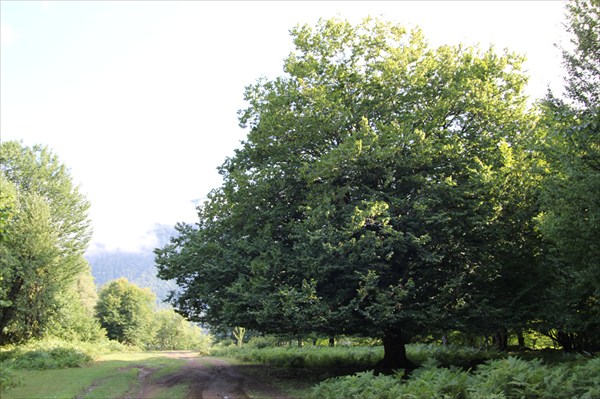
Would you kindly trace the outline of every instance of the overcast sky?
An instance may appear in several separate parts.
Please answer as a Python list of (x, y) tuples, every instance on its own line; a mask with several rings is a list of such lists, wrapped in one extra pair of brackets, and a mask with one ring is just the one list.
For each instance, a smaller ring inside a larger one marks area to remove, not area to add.
[(526, 68), (531, 76), (528, 91), (532, 97), (542, 97), (549, 85), (556, 92), (562, 88), (561, 57), (554, 44), (564, 42), (563, 1), (466, 1), (306, 2), (272, 1), (213, 2), (197, 1), (166, 2), (116, 1), (1, 1), (0, 135), (2, 140), (22, 140), (25, 145), (42, 144), (49, 146), (70, 169), (73, 177), (92, 204), (90, 215), (94, 230), (93, 248), (133, 250), (153, 247), (154, 242), (148, 233), (156, 223), (173, 225), (179, 221), (195, 221), (195, 201), (203, 197), (221, 181), (216, 169), (247, 134), (237, 124), (237, 110), (244, 107), (243, 89), (261, 76), (273, 78), (282, 73), (283, 60), (293, 48), (288, 30), (299, 23), (315, 24), (319, 19), (337, 16), (356, 22), (369, 15), (421, 28), (432, 45), (465, 43), (514, 50), (527, 56)]

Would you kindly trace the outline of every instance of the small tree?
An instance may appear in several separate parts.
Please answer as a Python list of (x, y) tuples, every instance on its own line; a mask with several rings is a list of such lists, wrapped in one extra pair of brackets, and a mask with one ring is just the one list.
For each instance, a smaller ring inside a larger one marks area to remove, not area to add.
[(154, 338), (150, 344), (152, 348), (160, 350), (187, 350), (191, 349), (200, 351), (207, 354), (212, 342), (212, 337), (203, 332), (201, 328), (191, 323), (182, 316), (171, 309), (159, 310), (154, 314), (153, 323)]
[(231, 331), (236, 339), (237, 345), (238, 347), (242, 347), (244, 338), (246, 331), (247, 330), (243, 327), (238, 327), (240, 326), (236, 327)]
[(152, 320), (155, 296), (149, 289), (143, 289), (129, 282), (125, 277), (109, 282), (101, 289), (96, 307), (96, 314), (102, 327), (106, 329), (108, 338), (132, 345), (143, 345), (153, 339)]

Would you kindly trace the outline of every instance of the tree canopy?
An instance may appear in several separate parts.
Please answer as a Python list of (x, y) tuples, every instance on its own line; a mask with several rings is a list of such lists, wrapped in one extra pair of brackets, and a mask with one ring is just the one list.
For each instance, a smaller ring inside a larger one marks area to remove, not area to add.
[(596, 351), (600, 348), (600, 196), (600, 27), (600, 3), (596, 0), (578, 0), (567, 3), (567, 30), (570, 34), (572, 47), (563, 51), (564, 63), (568, 73), (565, 80), (566, 98), (556, 98), (551, 94), (544, 100), (546, 135), (542, 148), (549, 172), (543, 182), (541, 198), (542, 210), (539, 219), (541, 230), (549, 246), (547, 259), (548, 271), (553, 280), (548, 297), (548, 305), (545, 317), (547, 329), (554, 329), (552, 333), (565, 349)]
[[(90, 204), (72, 181), (69, 171), (47, 147), (41, 146), (26, 147), (17, 142), (3, 142), (0, 147), (0, 326), (0, 343), (17, 342), (46, 334), (54, 327), (67, 323), (68, 318), (63, 310), (64, 296), (74, 294), (75, 282), (82, 273), (89, 273), (89, 267), (82, 257), (91, 235), (87, 213)], [(80, 321), (90, 329), (83, 335), (94, 336), (100, 331), (92, 320)]]
[(132, 345), (143, 345), (152, 341), (153, 335), (151, 327), (155, 300), (155, 295), (148, 289), (141, 288), (131, 283), (125, 278), (119, 278), (108, 283), (101, 289), (96, 307), (96, 314), (102, 327), (106, 329), (108, 338)]
[(502, 273), (523, 266), (531, 257), (528, 251), (515, 252), (508, 262), (505, 257), (516, 246), (498, 231), (524, 238), (531, 233), (530, 213), (520, 211), (517, 198), (510, 196), (525, 179), (519, 173), (526, 144), (535, 130), (537, 115), (529, 111), (522, 91), (527, 79), (521, 69), (522, 56), (463, 46), (443, 46), (432, 50), (419, 30), (408, 31), (400, 26), (369, 19), (358, 25), (336, 20), (320, 21), (316, 27), (300, 26), (291, 31), (296, 50), (284, 61), (284, 76), (270, 81), (263, 79), (248, 87), (245, 94), (249, 107), (240, 112), (240, 126), (250, 129), (245, 143), (220, 169), (224, 182), (199, 209), (198, 225), (177, 225), (179, 235), (155, 254), (161, 278), (175, 279), (183, 289), (171, 299), (179, 311), (195, 319), (216, 325), (243, 326), (261, 331), (296, 334), (317, 331), (329, 334), (354, 333), (382, 337), (386, 351), (384, 364), (395, 367), (410, 367), (403, 353), (404, 344), (413, 334), (463, 327), (477, 316), (483, 325), (511, 312), (495, 313), (478, 303), (495, 300), (485, 290), (502, 279), (504, 285), (519, 281), (519, 274)]

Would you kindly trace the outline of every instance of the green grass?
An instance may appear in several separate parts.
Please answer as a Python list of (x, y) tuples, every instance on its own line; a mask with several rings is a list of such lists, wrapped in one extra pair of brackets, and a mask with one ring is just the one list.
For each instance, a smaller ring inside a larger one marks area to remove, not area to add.
[(307, 346), (302, 348), (292, 347), (278, 347), (257, 349), (253, 348), (235, 347), (216, 348), (211, 351), (212, 355), (234, 358), (247, 362), (254, 362), (280, 368), (301, 369), (309, 368), (318, 369), (340, 369), (360, 367), (373, 367), (383, 356), (383, 347), (333, 347)]
[(103, 377), (99, 380), (95, 380), (92, 385), (79, 392), (77, 396), (79, 398), (94, 399), (101, 399), (122, 397), (126, 393), (130, 391), (137, 390), (139, 387), (139, 382), (136, 380), (139, 373), (139, 369), (133, 368), (131, 369), (117, 372), (111, 371), (113, 373), (108, 377)]
[[(22, 381), (21, 385), (2, 392), (2, 398), (46, 399), (67, 398), (103, 399), (123, 396), (129, 392), (135, 392), (139, 387), (138, 375), (141, 368), (156, 369), (161, 369), (162, 375), (175, 370), (184, 364), (185, 360), (165, 358), (158, 352), (144, 352), (142, 353), (117, 353), (100, 356), (98, 360), (84, 367), (44, 370), (12, 370), (17, 378)], [(165, 391), (165, 397), (173, 398), (184, 397), (188, 387), (179, 386)]]
[[(21, 386), (18, 386), (2, 393), (2, 398), (6, 399), (11, 398), (25, 398), (29, 399), (44, 398), (50, 399), (59, 398), (72, 398), (83, 392), (96, 381), (101, 381), (109, 378), (110, 375), (115, 375), (122, 379), (123, 373), (115, 373), (115, 371), (122, 363), (116, 364), (113, 362), (103, 362), (80, 368), (44, 370), (15, 370), (15, 374), (23, 382)], [(135, 376), (128, 375), (128, 379), (135, 379)]]
[[(321, 346), (289, 347), (278, 347), (264, 348), (240, 347), (229, 346), (231, 347), (213, 348), (212, 353), (216, 356), (221, 356), (237, 359), (248, 362), (256, 362), (275, 367), (297, 369), (309, 368), (326, 370), (337, 369), (372, 369), (383, 357), (383, 346), (351, 346), (325, 347)], [(491, 359), (505, 358), (508, 354), (490, 350), (484, 351), (470, 347), (460, 346), (446, 346), (426, 344), (412, 344), (407, 346), (407, 357), (416, 364), (423, 364), (433, 357), (440, 365), (468, 368)]]

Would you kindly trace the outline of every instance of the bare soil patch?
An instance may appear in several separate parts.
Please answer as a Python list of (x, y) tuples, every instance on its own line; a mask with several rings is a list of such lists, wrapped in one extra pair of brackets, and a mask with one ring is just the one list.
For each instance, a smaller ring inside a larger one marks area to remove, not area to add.
[(132, 392), (123, 399), (156, 399), (165, 388), (171, 388), (180, 384), (186, 384), (190, 388), (186, 399), (292, 399), (275, 388), (266, 381), (260, 380), (243, 372), (241, 366), (232, 365), (223, 359), (211, 357), (199, 357), (196, 353), (187, 351), (180, 351), (176, 352), (165, 352), (164, 355), (171, 358), (186, 359), (186, 364), (175, 372), (156, 379), (151, 378), (158, 369), (142, 369), (138, 377), (141, 386), (138, 392)]

